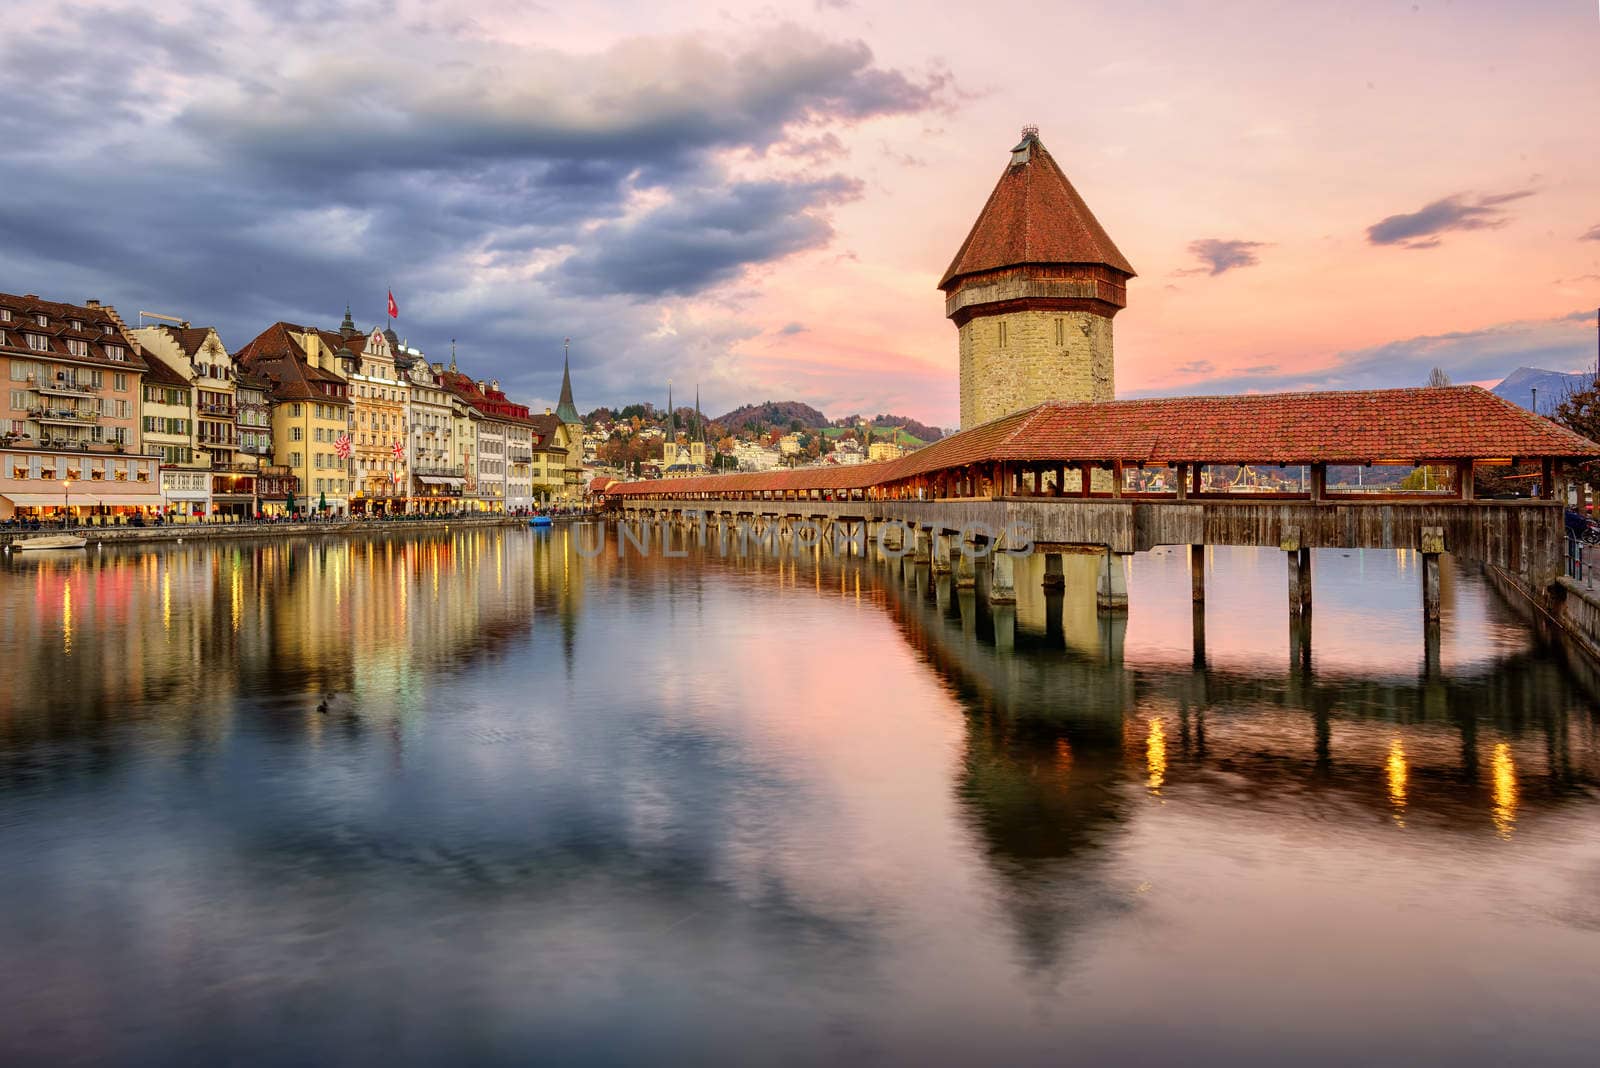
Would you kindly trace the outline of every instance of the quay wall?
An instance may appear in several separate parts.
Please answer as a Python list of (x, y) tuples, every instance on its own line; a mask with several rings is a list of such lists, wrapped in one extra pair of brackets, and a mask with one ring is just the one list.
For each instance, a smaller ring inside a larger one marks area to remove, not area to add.
[[(448, 528), (518, 526), (528, 522), (524, 517), (484, 516), (452, 519), (405, 521), (352, 521), (325, 523), (233, 524), (181, 524), (156, 527), (95, 527), (75, 529), (71, 532), (85, 537), (89, 543), (115, 545), (140, 543), (217, 540), (228, 539), (338, 536), (343, 537), (444, 530)], [(15, 541), (58, 533), (54, 528), (35, 531), (0, 532), (0, 546), (10, 545)]]

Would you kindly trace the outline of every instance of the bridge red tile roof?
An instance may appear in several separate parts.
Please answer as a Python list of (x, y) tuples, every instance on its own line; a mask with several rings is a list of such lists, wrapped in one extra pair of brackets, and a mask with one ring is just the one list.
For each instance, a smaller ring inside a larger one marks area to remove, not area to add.
[(1055, 463), (1122, 461), (1126, 464), (1210, 463), (1215, 464), (1359, 464), (1388, 461), (1418, 463), (1507, 457), (1577, 459), (1600, 458), (1600, 445), (1480, 388), (1460, 387), (1160, 398), (1091, 403), (1047, 402), (949, 437), (890, 462), (619, 484), (607, 487), (607, 495), (651, 495), (666, 492), (741, 492), (859, 489), (992, 461)]
[(1029, 132), (1016, 151), (1028, 148), (1025, 162), (1010, 162), (937, 288), (947, 290), (961, 276), (1026, 264), (1104, 264), (1130, 276), (1136, 273), (1035, 134)]

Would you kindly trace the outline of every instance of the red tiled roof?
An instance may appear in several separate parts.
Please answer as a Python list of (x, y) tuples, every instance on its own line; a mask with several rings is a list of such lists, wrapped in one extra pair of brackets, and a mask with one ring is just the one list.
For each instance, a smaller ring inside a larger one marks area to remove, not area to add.
[(1599, 445), (1479, 387), (1459, 387), (1166, 398), (1089, 403), (1048, 402), (948, 437), (896, 460), (859, 465), (622, 484), (608, 488), (607, 494), (648, 495), (654, 492), (732, 492), (862, 488), (991, 461), (1168, 463), (1349, 464), (1388, 461), (1414, 463), (1507, 457), (1572, 459), (1600, 457)]
[(192, 384), (185, 375), (168, 364), (152, 351), (146, 350), (143, 355), (147, 368), (145, 382), (166, 386), (190, 389)]
[(1118, 249), (1035, 134), (1028, 133), (1019, 147), (1028, 146), (1027, 162), (1009, 163), (979, 216), (937, 287), (946, 290), (961, 276), (1025, 264), (1104, 264), (1132, 277), (1135, 270)]
[(166, 324), (162, 324), (160, 328), (168, 334), (188, 356), (192, 357), (198, 354), (211, 332), (210, 328), (182, 328)]
[[(11, 322), (0, 322), (0, 331), (6, 338), (0, 349), (18, 357), (81, 362), (138, 373), (146, 371), (141, 346), (123, 330), (124, 325), (111, 306), (90, 307), (47, 301), (33, 294), (19, 295), (0, 292), (0, 307), (12, 312)], [(43, 352), (27, 346), (25, 334), (44, 335), (49, 348)], [(82, 341), (86, 346), (87, 355), (73, 355), (68, 348), (68, 341)], [(106, 353), (106, 344), (121, 345), (124, 359), (114, 359)], [(33, 318), (41, 313), (48, 323), (40, 327)], [(74, 329), (71, 324), (74, 320), (82, 322), (83, 329)]]
[(304, 349), (295, 338), (295, 333), (307, 333), (310, 329), (280, 321), (270, 326), (234, 353), (235, 364), (272, 381), (274, 399), (282, 400), (309, 400), (335, 404), (348, 404), (348, 398), (327, 395), (312, 383), (323, 382), (343, 384), (345, 380), (340, 376), (310, 364)]

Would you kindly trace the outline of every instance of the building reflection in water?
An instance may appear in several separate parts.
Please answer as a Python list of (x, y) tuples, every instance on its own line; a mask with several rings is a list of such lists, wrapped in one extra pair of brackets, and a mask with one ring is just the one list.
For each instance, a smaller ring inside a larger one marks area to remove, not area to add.
[[(582, 559), (570, 531), (470, 530), (379, 539), (197, 543), (63, 556), (12, 556), (2, 566), (7, 653), (0, 667), (0, 772), (22, 782), (35, 755), (59, 737), (102, 743), (133, 721), (152, 726), (176, 747), (205, 745), (237, 727), (315, 742), (368, 732), (404, 763), (409, 728), (447, 699), (464, 669), (506, 657), (534, 629), (555, 626), (567, 681), (577, 671), (579, 622), (591, 584), (652, 632), (688, 642), (739, 620), (711, 619), (704, 591), (725, 573), (759, 588), (777, 613), (787, 597), (859, 604), (937, 680), (963, 718), (949, 725), (953, 769), (935, 787), (956, 808), (960, 833), (996, 902), (1002, 933), (1031, 973), (1054, 971), (1095, 924), (1134, 907), (1118, 858), (1141, 819), (1197, 817), (1223, 824), (1302, 827), (1309, 822), (1384, 835), (1385, 849), (1458, 841), (1503, 851), (1515, 831), (1520, 846), (1556, 811), (1600, 786), (1591, 702), (1559, 664), (1505, 619), (1481, 619), (1448, 649), (1444, 674), (1402, 666), (1370, 638), (1395, 613), (1419, 614), (1413, 591), (1377, 608), (1380, 624), (1319, 630), (1311, 670), (1290, 669), (1279, 555), (1214, 556), (1217, 568), (1240, 576), (1259, 566), (1262, 614), (1220, 592), (1210, 614), (1207, 656), (1191, 658), (1187, 645), (1192, 618), (1185, 564), (1136, 559), (1130, 616), (1105, 618), (1094, 609), (1095, 558), (1069, 555), (1065, 592), (1043, 592), (1041, 558), (1018, 571), (1015, 609), (990, 610), (984, 587), (965, 592), (923, 568), (815, 554), (774, 559), (757, 552), (683, 561), (616, 553), (615, 533), (600, 556)], [(705, 801), (708, 781), (736, 799), (788, 768), (739, 779), (742, 751), (723, 737), (670, 723), (681, 734), (648, 761), (703, 754), (673, 789), (689, 800), (624, 809), (614, 853), (631, 865), (644, 850), (632, 837), (685, 838), (688, 861), (671, 850), (652, 893), (719, 882), (723, 873), (699, 852), (741, 852), (721, 842), (723, 810)], [(1361, 577), (1380, 563), (1357, 556), (1318, 558), (1319, 591), (1389, 591)], [(506, 882), (536, 881), (550, 869), (510, 830)], [(585, 852), (593, 843), (561, 824), (549, 833), (586, 877), (605, 862)], [(597, 629), (590, 670), (624, 675), (634, 664)], [(602, 781), (617, 738), (605, 735), (591, 764), (567, 761), (566, 774)], [(614, 797), (641, 784), (619, 783), (573, 817), (603, 823)], [(693, 704), (695, 692), (651, 692), (650, 715)], [(554, 743), (514, 757), (559, 769), (568, 753)], [(1318, 625), (1356, 615), (1334, 595), (1318, 606)], [(117, 744), (89, 744), (97, 772), (122, 760)], [(823, 666), (843, 678), (880, 665), (847, 658)], [(530, 664), (525, 685), (549, 686), (554, 663)], [(337, 823), (316, 846), (340, 855), (348, 840)], [(1247, 670), (1234, 648), (1268, 648)], [(401, 821), (382, 840), (406, 845), (410, 826)], [(738, 725), (752, 736), (771, 726), (753, 715)], [(772, 699), (783, 718), (816, 714)], [(573, 800), (535, 794), (545, 813)], [(797, 744), (782, 749), (798, 765), (813, 755)], [(803, 633), (792, 648), (763, 655), (804, 657)], [(438, 838), (452, 849), (459, 829), (453, 822)], [(1450, 573), (1455, 605), (1467, 579)], [(731, 661), (726, 673), (757, 670)]]

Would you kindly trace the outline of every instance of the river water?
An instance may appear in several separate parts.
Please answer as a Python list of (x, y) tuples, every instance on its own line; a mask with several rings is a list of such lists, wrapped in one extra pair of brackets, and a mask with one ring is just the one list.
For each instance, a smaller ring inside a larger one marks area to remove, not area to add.
[(217, 542), (9, 556), (0, 569), (0, 1063), (867, 1063), (1592, 1064), (1600, 1035), (1600, 744), (1594, 701), (1472, 571), (1447, 567), (1437, 657), (1426, 656), (1415, 558), (1405, 553), (1317, 551), (1310, 664), (1291, 654), (1282, 553), (1214, 549), (1198, 665), (1185, 549), (1135, 556), (1125, 621), (1095, 614), (1092, 557), (1069, 557), (1065, 595), (1040, 592), (1041, 560), (1018, 573), (1019, 605), (1001, 612), (914, 569), (830, 556), (580, 554), (573, 530), (472, 529), (356, 540)]

